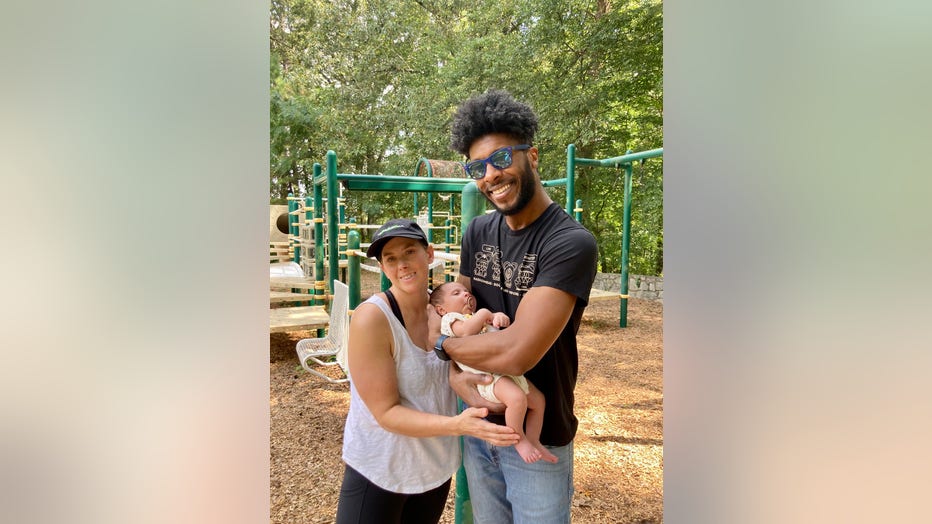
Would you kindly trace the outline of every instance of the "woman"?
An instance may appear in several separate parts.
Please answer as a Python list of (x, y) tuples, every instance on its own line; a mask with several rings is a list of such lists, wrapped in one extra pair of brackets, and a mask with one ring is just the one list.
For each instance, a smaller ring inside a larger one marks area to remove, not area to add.
[(346, 465), (337, 514), (337, 524), (373, 522), (438, 522), (443, 511), (453, 474), (460, 464), (460, 451), (456, 436), (469, 435), (483, 439), (494, 445), (509, 446), (517, 444), (518, 436), (513, 429), (484, 421), (486, 408), (469, 408), (456, 416), (456, 398), (448, 383), (448, 363), (437, 358), (428, 348), (428, 268), (433, 259), (433, 250), (419, 226), (411, 220), (395, 219), (385, 223), (375, 234), (366, 255), (376, 258), (392, 285), (387, 292), (376, 294), (355, 309), (349, 331), (348, 362), (351, 379), (351, 400), (344, 433), (343, 458)]

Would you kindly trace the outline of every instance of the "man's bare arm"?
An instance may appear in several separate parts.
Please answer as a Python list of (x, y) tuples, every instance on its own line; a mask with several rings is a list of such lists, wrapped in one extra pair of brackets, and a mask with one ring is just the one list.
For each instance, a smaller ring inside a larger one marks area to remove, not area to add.
[(577, 299), (574, 295), (554, 288), (541, 286), (530, 289), (522, 299), (511, 325), (505, 330), (467, 337), (447, 339), (444, 344), (445, 351), (455, 360), (478, 369), (502, 374), (519, 375), (533, 367), (553, 344), (563, 329), (572, 314)]

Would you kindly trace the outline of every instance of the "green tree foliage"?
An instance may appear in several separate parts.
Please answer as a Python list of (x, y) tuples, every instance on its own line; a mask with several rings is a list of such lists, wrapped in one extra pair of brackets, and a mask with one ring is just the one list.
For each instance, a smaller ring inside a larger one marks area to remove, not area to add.
[[(272, 0), (270, 22), (271, 57), (270, 172), (270, 200), (279, 202), (289, 193), (307, 193), (314, 162), (323, 163), (326, 150), (337, 151), (340, 172), (411, 175), (419, 158), (462, 160), (449, 149), (449, 124), (456, 107), (463, 99), (491, 88), (504, 88), (533, 106), (541, 119), (536, 145), (540, 150), (540, 172), (543, 179), (564, 178), (566, 145), (574, 143), (579, 157), (604, 159), (662, 146), (662, 3), (652, 0), (532, 0), (525, 2), (436, 0)], [(600, 271), (620, 271), (623, 188), (621, 169), (578, 167), (576, 197), (584, 200), (583, 222), (600, 241)], [(662, 159), (653, 159), (635, 167), (629, 264), (631, 273), (658, 274), (662, 271)], [(413, 211), (413, 196), (406, 194), (347, 193), (347, 214), (362, 222), (378, 222), (393, 216), (409, 216)], [(551, 188), (555, 201), (565, 202), (565, 190)], [(419, 206), (426, 205), (426, 195), (420, 195)]]

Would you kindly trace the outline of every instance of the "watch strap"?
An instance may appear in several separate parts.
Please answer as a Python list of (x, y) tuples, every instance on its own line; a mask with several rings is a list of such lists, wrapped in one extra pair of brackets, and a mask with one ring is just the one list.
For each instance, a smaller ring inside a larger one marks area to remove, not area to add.
[(433, 349), (438, 358), (442, 360), (447, 361), (451, 360), (449, 356), (442, 347), (443, 343), (449, 336), (441, 334), (437, 340)]

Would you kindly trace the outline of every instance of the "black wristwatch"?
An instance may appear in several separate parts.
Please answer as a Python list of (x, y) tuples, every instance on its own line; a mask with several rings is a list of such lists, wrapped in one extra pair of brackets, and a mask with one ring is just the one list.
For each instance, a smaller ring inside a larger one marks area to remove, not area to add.
[(444, 341), (449, 337), (446, 335), (441, 335), (437, 340), (433, 349), (438, 358), (444, 361), (448, 361), (451, 360), (450, 356), (446, 353), (442, 346)]

